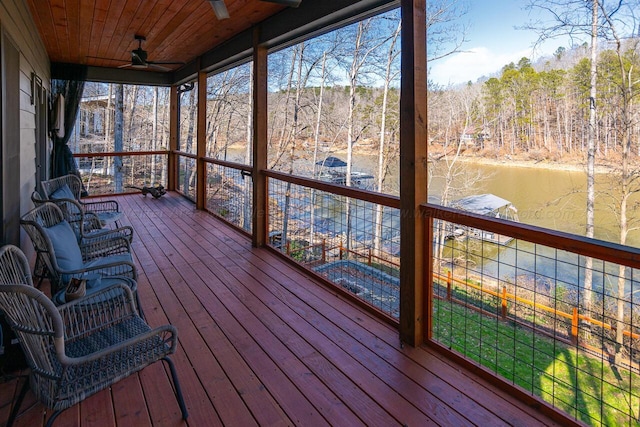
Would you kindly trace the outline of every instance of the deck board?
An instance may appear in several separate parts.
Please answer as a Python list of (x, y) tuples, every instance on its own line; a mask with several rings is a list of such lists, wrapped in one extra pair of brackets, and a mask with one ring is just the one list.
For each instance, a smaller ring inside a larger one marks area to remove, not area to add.
[[(64, 412), (56, 421), (55, 426), (153, 426), (350, 425), (439, 425), (444, 426), (559, 425), (549, 418), (454, 363), (432, 349), (401, 346), (397, 330), (306, 275), (269, 250), (252, 248), (249, 238), (208, 214), (195, 210), (192, 203), (173, 192), (158, 200), (134, 194), (117, 198), (126, 214), (123, 223), (135, 227), (133, 250), (139, 270), (139, 291), (147, 321), (153, 326), (170, 322), (178, 328), (179, 344), (177, 353), (173, 356), (190, 416), (186, 424), (181, 421), (167, 367), (158, 363)], [(28, 395), (16, 426), (41, 426), (46, 418), (43, 407)], [(0, 384), (0, 401), (7, 401), (14, 392), (17, 379)], [(0, 415), (9, 414), (5, 407)]]

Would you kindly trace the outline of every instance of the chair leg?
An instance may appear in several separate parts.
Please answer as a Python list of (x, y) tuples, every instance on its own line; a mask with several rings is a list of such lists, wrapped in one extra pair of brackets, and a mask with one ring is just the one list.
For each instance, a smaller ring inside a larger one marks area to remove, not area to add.
[(18, 397), (11, 411), (9, 418), (7, 422), (6, 427), (11, 427), (13, 424), (18, 414), (18, 412), (26, 394), (30, 387), (30, 382), (28, 376), (24, 376), (25, 382), (22, 386), (19, 393)]
[(138, 291), (136, 290), (135, 294), (136, 306), (137, 306), (140, 317), (144, 320), (146, 320), (139, 295)]
[(185, 420), (187, 419), (188, 415), (187, 409), (184, 401), (180, 385), (174, 365), (171, 359), (167, 356), (162, 359), (167, 363), (170, 369), (171, 374), (175, 389), (175, 393), (180, 409), (182, 413), (182, 419)]
[(46, 426), (47, 427), (51, 427), (56, 419), (63, 411), (64, 410), (57, 410), (53, 412), (47, 421)]

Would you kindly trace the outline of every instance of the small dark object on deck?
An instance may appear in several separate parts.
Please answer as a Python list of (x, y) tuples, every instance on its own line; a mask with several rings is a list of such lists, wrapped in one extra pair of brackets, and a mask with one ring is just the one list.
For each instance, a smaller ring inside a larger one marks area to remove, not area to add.
[(147, 194), (152, 194), (153, 198), (158, 199), (164, 195), (166, 194), (166, 192), (165, 188), (161, 185), (159, 185), (154, 187), (146, 186), (146, 185), (142, 187), (130, 186), (127, 187), (136, 189), (141, 190), (143, 196), (146, 197)]

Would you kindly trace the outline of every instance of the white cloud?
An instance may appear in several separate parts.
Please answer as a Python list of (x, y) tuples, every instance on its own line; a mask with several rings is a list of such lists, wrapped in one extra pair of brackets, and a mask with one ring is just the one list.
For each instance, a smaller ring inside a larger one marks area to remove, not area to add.
[(527, 57), (531, 58), (532, 53), (531, 49), (526, 49), (515, 52), (505, 53), (496, 53), (485, 47), (476, 47), (443, 59), (431, 65), (429, 72), (429, 79), (443, 86), (453, 85), (470, 81), (474, 82), (479, 78), (483, 76), (491, 76), (500, 72), (503, 67), (511, 62), (517, 63), (522, 57)]

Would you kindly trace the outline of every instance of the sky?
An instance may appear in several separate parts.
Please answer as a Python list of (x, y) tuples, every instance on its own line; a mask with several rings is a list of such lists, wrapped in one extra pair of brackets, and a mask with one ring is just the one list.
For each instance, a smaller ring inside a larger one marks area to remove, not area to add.
[(500, 72), (503, 66), (512, 62), (517, 63), (522, 57), (526, 57), (534, 61), (541, 56), (551, 55), (559, 46), (569, 47), (561, 40), (551, 40), (534, 50), (533, 46), (539, 36), (533, 31), (514, 28), (525, 24), (537, 18), (524, 9), (528, 0), (468, 0), (469, 12), (461, 19), (468, 24), (467, 38), (468, 42), (462, 47), (464, 51), (430, 63), (429, 72), (429, 79), (443, 86), (454, 85), (470, 81), (474, 82), (482, 76), (491, 76)]

